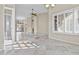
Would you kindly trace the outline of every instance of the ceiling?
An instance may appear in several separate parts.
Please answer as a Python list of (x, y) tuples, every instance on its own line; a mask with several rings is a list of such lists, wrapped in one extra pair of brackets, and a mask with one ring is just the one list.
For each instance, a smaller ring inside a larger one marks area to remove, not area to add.
[(40, 13), (48, 12), (47, 11), (47, 10), (44, 6), (43, 4), (17, 4), (15, 5), (16, 11), (16, 19), (23, 19), (29, 16), (30, 16), (30, 15), (32, 11), (33, 8), (35, 11), (35, 12)]

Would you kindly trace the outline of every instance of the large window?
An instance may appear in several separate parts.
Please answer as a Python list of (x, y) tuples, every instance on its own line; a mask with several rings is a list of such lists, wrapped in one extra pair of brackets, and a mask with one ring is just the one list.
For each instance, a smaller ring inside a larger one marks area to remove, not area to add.
[(74, 19), (75, 17), (74, 22), (74, 31), (75, 33), (79, 33), (79, 8), (75, 9), (74, 10)]
[[(59, 12), (59, 13), (53, 14), (53, 25), (55, 26), (53, 27), (55, 32), (56, 31), (56, 32), (66, 32), (66, 33), (73, 33), (74, 32), (74, 12), (73, 12), (73, 9), (70, 10), (67, 10), (62, 12)], [(78, 13), (79, 14), (79, 13)], [(79, 27), (78, 28), (79, 28)], [(78, 29), (79, 30), (79, 29)]]
[(71, 10), (66, 12), (65, 13), (65, 32), (72, 33), (73, 33), (74, 24), (73, 21), (74, 23), (73, 16), (73, 11)]
[(64, 21), (65, 23), (64, 14), (62, 13), (57, 13), (53, 15), (54, 19), (53, 17), (54, 22), (53, 20), (54, 24), (53, 23), (54, 27), (54, 31), (60, 32), (64, 32), (65, 31), (64, 24), (65, 24)]
[(54, 17), (54, 31), (63, 32), (64, 32), (64, 14), (55, 14)]
[(58, 31), (60, 32), (64, 32), (64, 14), (59, 14), (58, 17)]

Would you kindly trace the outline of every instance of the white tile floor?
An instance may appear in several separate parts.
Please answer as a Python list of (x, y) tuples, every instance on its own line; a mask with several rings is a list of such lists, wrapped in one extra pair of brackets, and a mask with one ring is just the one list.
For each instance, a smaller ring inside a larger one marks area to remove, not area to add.
[[(32, 47), (34, 47), (34, 45), (36, 45), (37, 46), (38, 45), (39, 47), (38, 48), (35, 47), (35, 48), (29, 48), (27, 49), (27, 48), (24, 49), (21, 49), (23, 48), (26, 47), (24, 43), (21, 42), (19, 42), (20, 43), (19, 46), (21, 46), (21, 48), (20, 49), (13, 49), (8, 51), (8, 52), (6, 53), (7, 55), (79, 55), (79, 46), (78, 45), (74, 45), (74, 44), (68, 44), (69, 43), (61, 42), (61, 41), (58, 41), (53, 39), (49, 39), (47, 37), (36, 37), (35, 39), (34, 37), (28, 38), (29, 41), (32, 42), (32, 44), (30, 43), (30, 44), (26, 44), (26, 45), (31, 46), (32, 45)], [(17, 47), (15, 44), (14, 48)], [(26, 43), (26, 41), (25, 42)], [(33, 44), (35, 44), (33, 45)], [(31, 44), (31, 45), (30, 44)]]
[(12, 47), (12, 49), (27, 49), (32, 48), (36, 48), (40, 47), (36, 44), (30, 41), (24, 40), (22, 41), (14, 42), (13, 44), (7, 45), (5, 46), (7, 47), (6, 50), (12, 50), (8, 48)]

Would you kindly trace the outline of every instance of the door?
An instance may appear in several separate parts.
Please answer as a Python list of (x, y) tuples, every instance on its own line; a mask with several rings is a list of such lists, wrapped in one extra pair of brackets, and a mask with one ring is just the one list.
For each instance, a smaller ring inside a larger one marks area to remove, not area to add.
[(15, 30), (15, 24), (14, 19), (15, 21), (14, 16), (13, 8), (5, 7), (4, 8), (4, 32), (5, 36), (3, 37), (5, 37), (4, 42), (4, 49), (12, 49), (12, 46), (9, 45), (13, 44), (13, 40), (16, 40), (14, 38), (16, 37), (14, 36)]

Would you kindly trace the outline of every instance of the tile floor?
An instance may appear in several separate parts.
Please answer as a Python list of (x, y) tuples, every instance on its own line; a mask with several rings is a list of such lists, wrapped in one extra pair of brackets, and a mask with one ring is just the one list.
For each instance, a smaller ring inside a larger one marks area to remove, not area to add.
[(36, 48), (40, 47), (36, 44), (30, 41), (18, 41), (20, 42), (16, 42), (12, 45), (13, 47), (13, 49), (24, 49), (32, 48)]
[[(79, 46), (78, 45), (70, 44), (69, 43), (65, 43), (66, 42), (58, 41), (53, 39), (48, 39), (47, 37), (32, 37), (30, 38), (28, 37), (29, 42), (31, 42), (30, 45), (29, 44), (26, 44), (27, 42), (26, 42), (27, 40), (24, 43), (23, 42), (19, 42), (20, 44), (16, 44), (16, 45), (14, 45), (14, 49), (10, 50), (8, 52), (5, 53), (5, 55), (79, 55)], [(32, 47), (34, 47), (34, 48), (24, 48), (24, 47), (27, 47), (27, 45), (29, 46), (32, 45)], [(15, 47), (17, 47), (17, 45), (18, 45), (19, 49), (16, 49)], [(38, 48), (37, 47), (33, 46), (36, 45), (36, 46), (39, 46)], [(34, 45), (33, 44), (34, 44)]]

